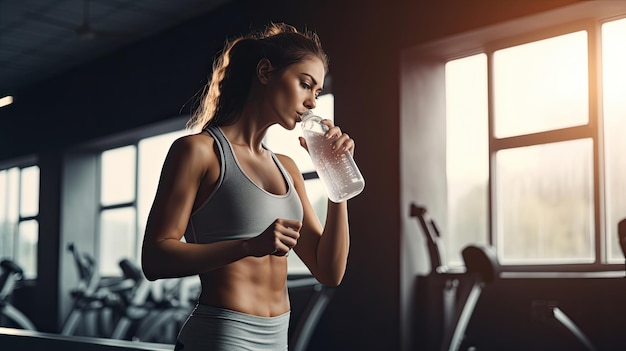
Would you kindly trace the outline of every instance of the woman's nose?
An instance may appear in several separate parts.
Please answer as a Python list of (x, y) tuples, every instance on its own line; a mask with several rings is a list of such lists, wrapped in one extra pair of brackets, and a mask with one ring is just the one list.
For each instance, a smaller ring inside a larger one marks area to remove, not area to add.
[(314, 109), (316, 106), (316, 102), (315, 98), (308, 98), (305, 102), (305, 104), (304, 104), (307, 109)]

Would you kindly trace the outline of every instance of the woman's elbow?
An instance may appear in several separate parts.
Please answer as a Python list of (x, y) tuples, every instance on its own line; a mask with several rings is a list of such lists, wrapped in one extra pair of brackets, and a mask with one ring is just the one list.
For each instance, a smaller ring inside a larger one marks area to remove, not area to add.
[(144, 266), (142, 266), (143, 273), (145, 277), (148, 281), (154, 281), (160, 279), (161, 277), (157, 274)]
[(323, 276), (321, 276), (317, 278), (320, 283), (326, 286), (332, 287), (336, 287), (340, 285), (343, 279), (344, 274), (343, 273), (339, 273), (337, 274), (331, 274)]
[(149, 256), (143, 253), (141, 259), (141, 267), (144, 275), (146, 279), (150, 281), (154, 281), (158, 279), (163, 278), (163, 276), (158, 268), (158, 263), (150, 259)]
[(159, 279), (159, 277), (155, 269), (153, 268), (148, 264), (147, 265), (143, 259), (142, 261), (141, 267), (144, 275), (147, 280), (152, 281)]
[(326, 286), (331, 287), (338, 287), (340, 285), (341, 281), (341, 280), (337, 281), (333, 281), (323, 282), (319, 282)]

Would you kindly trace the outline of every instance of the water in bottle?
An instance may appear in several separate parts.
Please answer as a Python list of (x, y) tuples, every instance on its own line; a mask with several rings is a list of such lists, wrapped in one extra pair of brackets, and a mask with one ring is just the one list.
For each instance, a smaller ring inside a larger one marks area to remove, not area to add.
[(302, 125), (304, 137), (308, 146), (309, 153), (319, 177), (326, 188), (329, 199), (334, 202), (341, 202), (349, 199), (361, 193), (365, 184), (364, 179), (353, 158), (349, 151), (333, 150), (332, 145), (334, 139), (323, 136), (329, 127), (321, 123), (322, 118), (309, 111), (302, 116)]

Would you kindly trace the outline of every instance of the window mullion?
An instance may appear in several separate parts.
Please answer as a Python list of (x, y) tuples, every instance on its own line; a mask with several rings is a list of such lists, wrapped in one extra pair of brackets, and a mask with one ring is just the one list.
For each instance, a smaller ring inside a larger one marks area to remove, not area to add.
[(22, 259), (20, 256), (20, 230), (19, 230), (22, 219), (21, 217), (22, 207), (22, 167), (17, 168), (18, 172), (16, 179), (17, 199), (16, 197), (17, 203), (17, 215), (16, 222), (14, 228), (13, 234), (14, 246), (14, 260), (19, 263)]
[(135, 177), (134, 196), (134, 200), (133, 205), (135, 210), (134, 223), (135, 230), (134, 241), (134, 251), (136, 256), (134, 257), (138, 262), (140, 255), (139, 246), (140, 240), (140, 236), (139, 215), (140, 217), (139, 208), (139, 190), (140, 162), (139, 145), (139, 141), (134, 142), (135, 152)]
[(494, 152), (504, 149), (514, 148), (551, 143), (588, 138), (592, 138), (595, 140), (596, 129), (590, 125), (579, 126), (542, 132), (503, 138), (492, 138), (491, 141), (493, 145)]
[(593, 145), (594, 205), (594, 229), (596, 264), (602, 264), (607, 263), (607, 243), (604, 237), (605, 230), (604, 215), (605, 211), (604, 194), (603, 170), (604, 164), (603, 158), (602, 137), (603, 126), (602, 119), (602, 66), (601, 68), (602, 57), (601, 22), (596, 21), (589, 29), (588, 41), (589, 93), (589, 125), (592, 132)]
[(497, 178), (495, 163), (496, 158), (495, 127), (494, 122), (495, 118), (494, 76), (494, 50), (487, 51), (487, 96), (488, 104), (487, 108), (488, 122), (488, 148), (489, 152), (488, 161), (488, 187), (487, 185), (488, 196), (487, 223), (489, 223), (488, 228), (488, 243), (496, 248), (499, 257), (500, 251), (497, 241), (497, 216), (495, 216), (495, 196), (496, 198), (495, 186)]

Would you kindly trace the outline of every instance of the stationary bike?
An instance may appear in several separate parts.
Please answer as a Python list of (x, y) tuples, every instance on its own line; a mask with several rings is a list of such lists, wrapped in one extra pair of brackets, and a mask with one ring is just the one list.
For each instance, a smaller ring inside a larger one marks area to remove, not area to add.
[(451, 271), (444, 263), (444, 254), (443, 245), (440, 240), (441, 234), (434, 220), (427, 218), (426, 208), (411, 203), (410, 212), (411, 217), (416, 217), (425, 236), (428, 249), (431, 268), (429, 275), (432, 279), (444, 278), (443, 289), (441, 297), (443, 309), (440, 334), (439, 349), (443, 351), (476, 350), (474, 346), (468, 345), (465, 336), (466, 330), (484, 287), (498, 278), (500, 271), (500, 265), (494, 248), (488, 245), (472, 244), (465, 247), (462, 251), (462, 256), (466, 267), (465, 271)]
[(13, 261), (9, 259), (3, 259), (0, 263), (1, 270), (0, 279), (0, 325), (28, 330), (36, 330), (35, 325), (27, 316), (14, 306), (12, 305), (10, 300), (18, 281), (22, 279), (23, 275), (23, 269)]
[[(411, 203), (410, 215), (417, 218), (426, 238), (431, 264), (430, 276), (445, 278), (442, 299), (443, 315), (440, 351), (478, 350), (473, 346), (468, 344), (465, 338), (465, 333), (483, 288), (488, 284), (498, 279), (501, 269), (495, 249), (491, 246), (478, 244), (471, 244), (462, 249), (462, 256), (467, 270), (462, 273), (449, 271), (443, 262), (443, 246), (440, 240), (441, 235), (434, 220), (426, 218), (426, 208)], [(547, 305), (539, 312), (544, 313), (544, 317), (555, 321), (566, 329), (589, 351), (596, 351), (595, 346), (580, 328), (556, 305)], [(620, 243), (626, 255), (626, 219), (621, 222), (619, 227)], [(459, 281), (468, 279), (472, 286), (468, 289), (461, 289)]]

